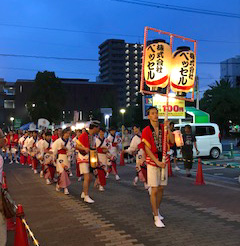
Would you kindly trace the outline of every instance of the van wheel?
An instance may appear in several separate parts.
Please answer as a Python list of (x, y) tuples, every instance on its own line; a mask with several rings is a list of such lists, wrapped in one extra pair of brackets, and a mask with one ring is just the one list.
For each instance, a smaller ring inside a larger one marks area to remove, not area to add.
[(220, 150), (217, 148), (212, 148), (210, 152), (210, 157), (214, 159), (218, 159), (220, 155)]

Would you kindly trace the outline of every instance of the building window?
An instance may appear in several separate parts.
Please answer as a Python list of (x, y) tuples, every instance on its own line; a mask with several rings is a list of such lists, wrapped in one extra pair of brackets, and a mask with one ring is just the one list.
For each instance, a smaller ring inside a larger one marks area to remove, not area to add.
[(129, 62), (126, 62), (125, 65), (128, 66), (129, 66)]
[(19, 88), (20, 93), (24, 92), (23, 91), (23, 86), (21, 84)]
[(4, 100), (4, 108), (7, 109), (14, 109), (15, 107), (15, 101), (13, 100)]
[(126, 74), (126, 78), (129, 78), (129, 74)]
[(128, 80), (126, 80), (126, 84), (129, 84), (130, 81)]
[(128, 97), (126, 100), (126, 102), (130, 102), (130, 98)]
[(129, 54), (129, 50), (126, 50), (125, 53), (128, 54)]
[(126, 90), (129, 90), (130, 88), (130, 86), (128, 86), (127, 85)]
[(129, 60), (129, 56), (126, 56), (126, 60)]
[(126, 72), (129, 72), (129, 68), (128, 69), (127, 67)]
[(128, 42), (125, 46), (126, 48), (130, 46), (129, 45)]
[(130, 107), (130, 103), (129, 102), (126, 106), (126, 107)]
[(139, 83), (138, 80), (135, 80), (135, 84), (139, 85), (137, 84)]

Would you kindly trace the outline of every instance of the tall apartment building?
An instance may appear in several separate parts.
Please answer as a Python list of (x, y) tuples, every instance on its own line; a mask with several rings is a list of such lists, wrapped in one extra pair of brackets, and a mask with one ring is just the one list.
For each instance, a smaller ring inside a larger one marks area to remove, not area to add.
[(221, 68), (221, 79), (227, 79), (232, 82), (233, 87), (240, 87), (240, 56), (235, 56), (237, 57), (230, 58), (226, 60), (221, 62), (220, 64)]
[(100, 74), (99, 78), (103, 82), (109, 82), (117, 85), (117, 95), (118, 106), (121, 107), (137, 106), (137, 97), (139, 89), (141, 75), (142, 53), (142, 45), (135, 43), (128, 43), (123, 40), (113, 39), (109, 39), (104, 42), (99, 46)]

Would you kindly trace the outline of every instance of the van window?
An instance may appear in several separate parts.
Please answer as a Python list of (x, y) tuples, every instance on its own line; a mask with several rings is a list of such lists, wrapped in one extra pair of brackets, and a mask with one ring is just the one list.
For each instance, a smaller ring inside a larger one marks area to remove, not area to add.
[(206, 127), (208, 128), (208, 134), (211, 135), (215, 135), (215, 128), (211, 126)]
[(207, 132), (207, 127), (205, 126), (196, 126), (195, 133), (196, 136), (203, 136), (208, 135)]
[(210, 126), (196, 126), (196, 134), (194, 135), (198, 136), (213, 135), (215, 134), (215, 130), (214, 127)]

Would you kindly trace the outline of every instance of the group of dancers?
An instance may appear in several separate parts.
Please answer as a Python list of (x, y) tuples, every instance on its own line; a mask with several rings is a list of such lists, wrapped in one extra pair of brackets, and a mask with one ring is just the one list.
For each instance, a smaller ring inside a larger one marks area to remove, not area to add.
[(105, 191), (106, 180), (112, 172), (115, 177), (116, 182), (120, 180), (117, 169), (117, 160), (119, 160), (120, 155), (129, 154), (136, 157), (136, 176), (133, 182), (135, 186), (140, 179), (144, 184), (145, 188), (148, 189), (147, 182), (147, 168), (145, 162), (145, 153), (141, 141), (141, 135), (140, 126), (134, 125), (133, 129), (134, 135), (131, 140), (129, 146), (123, 150), (122, 139), (116, 128), (112, 126), (107, 133), (105, 129), (100, 127), (100, 122), (96, 121), (92, 121), (87, 129), (77, 129), (74, 133), (70, 128), (60, 129), (56, 129), (53, 133), (48, 130), (40, 132), (36, 129), (23, 132), (18, 134), (11, 131), (6, 135), (6, 143), (4, 148), (5, 158), (9, 157), (9, 164), (15, 163), (28, 166), (32, 168), (34, 174), (40, 173), (40, 177), (45, 179), (47, 185), (56, 184), (56, 191), (63, 191), (66, 195), (70, 194), (68, 188), (71, 183), (70, 177), (73, 176), (72, 169), (76, 167), (76, 175), (79, 181), (83, 180), (83, 187), (81, 197), (86, 203), (94, 203), (94, 201), (89, 195), (89, 189), (91, 181), (95, 178), (94, 187), (101, 191)]
[[(6, 137), (6, 148), (9, 156), (10, 164), (15, 160), (17, 164), (17, 150), (19, 147), (20, 153), (20, 164), (30, 166), (36, 175), (40, 169), (40, 177), (45, 177), (47, 186), (56, 183), (56, 191), (63, 190), (66, 195), (70, 194), (68, 188), (71, 183), (69, 176), (73, 176), (72, 171), (72, 167), (76, 164), (76, 175), (79, 181), (83, 178), (83, 186), (80, 198), (87, 203), (94, 203), (94, 201), (89, 195), (89, 188), (94, 176), (95, 178), (94, 186), (101, 191), (105, 191), (106, 181), (111, 172), (114, 174), (116, 181), (120, 180), (117, 169), (117, 160), (125, 154), (129, 154), (136, 158), (136, 175), (132, 184), (136, 185), (139, 180), (143, 182), (145, 189), (149, 192), (155, 227), (165, 227), (163, 221), (164, 217), (160, 213), (159, 209), (162, 201), (164, 188), (168, 182), (168, 164), (170, 167), (170, 156), (172, 151), (174, 159), (177, 155), (174, 128), (174, 123), (167, 122), (160, 124), (158, 120), (158, 109), (154, 107), (150, 107), (147, 112), (149, 121), (149, 125), (141, 131), (138, 125), (133, 126), (134, 135), (128, 145), (124, 145), (121, 136), (116, 132), (116, 128), (112, 127), (106, 132), (104, 128), (100, 128), (100, 121), (91, 121), (88, 129), (77, 130), (73, 133), (70, 128), (60, 129), (55, 130), (53, 135), (51, 131), (46, 131), (39, 134), (37, 130), (27, 131), (18, 139), (18, 135), (11, 133)], [(193, 163), (193, 145), (199, 154), (196, 143), (196, 138), (191, 134), (191, 125), (185, 125), (185, 131), (182, 137), (181, 152), (184, 159), (184, 165), (187, 177), (191, 177), (190, 171)], [(180, 170), (175, 164), (175, 171)]]

